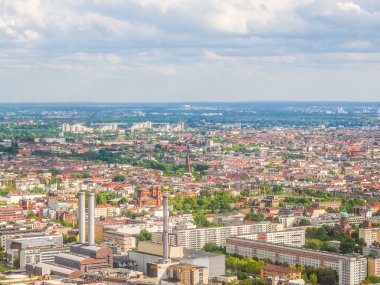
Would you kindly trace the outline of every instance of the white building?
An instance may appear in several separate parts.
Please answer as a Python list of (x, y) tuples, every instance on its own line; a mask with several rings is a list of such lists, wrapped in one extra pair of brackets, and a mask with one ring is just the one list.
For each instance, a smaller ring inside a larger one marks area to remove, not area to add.
[(273, 231), (282, 230), (283, 228), (282, 224), (273, 224), (269, 222), (261, 222), (263, 223), (249, 224), (243, 224), (230, 226), (226, 226), (203, 228), (176, 230), (172, 231), (177, 237), (177, 245), (179, 245), (189, 249), (195, 249), (199, 250), (203, 248), (205, 244), (211, 242), (215, 243), (220, 246), (226, 246), (226, 238), (234, 236), (252, 234)]
[(317, 268), (322, 267), (327, 267), (337, 271), (339, 278), (339, 285), (359, 285), (367, 276), (367, 260), (365, 257), (358, 255), (345, 255), (318, 251), (288, 246), (288, 245), (273, 244), (265, 242), (257, 241), (234, 237), (226, 239), (226, 251), (230, 254), (236, 254), (249, 257), (263, 259), (267, 259), (273, 262), (286, 263), (290, 265), (296, 265), (309, 266)]
[(256, 233), (248, 235), (237, 236), (238, 238), (242, 238), (252, 240), (256, 240), (263, 241), (276, 244), (282, 244), (297, 247), (303, 247), (305, 243), (305, 230), (288, 230), (286, 231), (282, 231), (266, 232)]

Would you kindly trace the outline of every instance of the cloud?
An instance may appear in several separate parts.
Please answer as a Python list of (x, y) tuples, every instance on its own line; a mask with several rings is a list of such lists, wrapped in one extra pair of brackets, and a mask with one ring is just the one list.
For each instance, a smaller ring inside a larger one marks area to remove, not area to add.
[[(380, 2), (375, 0), (356, 1), (330, 0), (133, 0), (67, 0), (63, 1), (45, 0), (0, 0), (0, 70), (4, 76), (26, 80), (29, 71), (35, 69), (34, 76), (43, 78), (47, 73), (59, 75), (63, 81), (72, 82), (79, 78), (90, 85), (95, 80), (105, 80), (104, 86), (112, 86), (111, 80), (130, 80), (128, 84), (138, 90), (136, 82), (148, 81), (159, 89), (167, 79), (172, 89), (167, 92), (178, 93), (181, 83), (184, 89), (189, 89), (193, 86), (204, 86), (203, 80), (211, 77), (210, 84), (218, 84), (216, 80), (230, 85), (224, 90), (232, 90), (234, 85), (240, 85), (240, 80), (247, 80), (244, 88), (254, 88), (248, 81), (254, 77), (257, 86), (270, 82), (270, 78), (284, 78), (284, 74), (301, 76), (305, 74), (318, 74), (318, 70), (338, 70), (355, 66), (364, 72), (371, 70), (372, 74), (378, 72), (380, 48)], [(344, 70), (338, 73), (331, 72), (332, 76), (337, 76), (336, 84), (341, 84), (338, 78), (343, 78)], [(210, 90), (221, 90), (216, 86), (210, 86)], [(72, 84), (80, 89), (82, 84)], [(144, 85), (141, 92), (148, 92)], [(178, 85), (174, 88), (174, 78)]]
[(343, 11), (348, 12), (354, 12), (359, 13), (363, 11), (359, 5), (352, 2), (339, 2), (335, 5), (337, 5), (337, 7)]

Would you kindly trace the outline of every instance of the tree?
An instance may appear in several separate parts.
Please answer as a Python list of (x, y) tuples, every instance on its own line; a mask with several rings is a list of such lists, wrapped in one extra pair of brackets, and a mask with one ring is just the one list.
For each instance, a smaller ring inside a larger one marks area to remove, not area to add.
[(219, 246), (215, 243), (213, 242), (209, 242), (205, 244), (203, 248), (204, 251), (209, 252), (225, 253), (226, 252), (224, 247)]
[(312, 285), (317, 285), (318, 283), (318, 278), (316, 274), (315, 273), (311, 273), (313, 274), (310, 274), (309, 279), (310, 283), (314, 284)]
[(103, 205), (107, 203), (107, 194), (103, 192), (98, 192), (100, 193), (97, 193), (95, 198), (97, 206), (98, 205)]
[(20, 259), (19, 258), (15, 258), (13, 262), (13, 268), (15, 269), (19, 269), (20, 267)]
[(56, 168), (52, 168), (51, 167), (50, 172), (53, 177), (58, 175), (59, 174), (59, 170)]
[(249, 189), (245, 189), (241, 191), (240, 194), (241, 196), (245, 197), (249, 197), (250, 195), (250, 190)]
[(266, 195), (272, 192), (272, 189), (270, 185), (266, 180), (261, 187), (260, 186), (261, 192), (260, 190), (261, 194)]
[(323, 242), (318, 239), (306, 239), (304, 247), (307, 248), (313, 249), (316, 250), (320, 250), (323, 245)]
[(130, 219), (134, 219), (138, 216), (137, 215), (135, 212), (128, 210), (123, 213), (125, 217), (132, 218)]
[(275, 194), (279, 194), (284, 192), (284, 188), (281, 186), (276, 186), (278, 185), (274, 186), (273, 185), (272, 192)]
[(77, 242), (77, 240), (76, 236), (70, 236), (67, 238), (67, 242), (70, 243)]
[(37, 215), (32, 211), (28, 211), (28, 213), (26, 217), (28, 218), (26, 219), (36, 219), (37, 217)]
[(375, 284), (380, 283), (380, 277), (378, 276), (368, 276), (363, 282), (362, 280), (362, 284)]
[(257, 214), (252, 210), (248, 213), (247, 213), (244, 219), (245, 220), (254, 221), (258, 222), (263, 221), (265, 220), (265, 216), (262, 214)]
[(306, 273), (303, 273), (301, 277), (305, 282), (306, 283), (310, 282), (309, 281), (308, 277)]
[(140, 241), (144, 241), (151, 240), (152, 235), (151, 234), (150, 232), (145, 229), (141, 230), (139, 235), (138, 236), (138, 240)]
[(317, 279), (319, 283), (319, 284), (338, 285), (338, 275), (336, 271), (326, 267), (314, 268), (310, 267), (306, 267), (305, 269), (305, 273), (310, 275), (314, 273), (315, 274), (317, 275)]
[(115, 182), (124, 182), (125, 180), (125, 176), (121, 174), (117, 174), (113, 177), (112, 181)]
[(306, 219), (302, 219), (298, 222), (298, 226), (307, 226), (311, 225), (310, 221)]
[(355, 241), (351, 238), (346, 238), (341, 241), (340, 250), (340, 252), (344, 254), (353, 253), (355, 250), (356, 246)]
[(209, 222), (206, 217), (203, 213), (195, 213), (194, 215), (193, 213), (194, 222), (197, 226), (198, 227), (209, 227), (212, 223)]

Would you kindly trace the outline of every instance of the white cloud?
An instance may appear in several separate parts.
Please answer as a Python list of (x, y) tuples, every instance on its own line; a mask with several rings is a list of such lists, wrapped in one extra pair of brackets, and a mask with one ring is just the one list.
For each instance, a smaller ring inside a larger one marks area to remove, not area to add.
[[(176, 81), (187, 76), (197, 81), (197, 76), (236, 80), (230, 83), (230, 88), (239, 83), (239, 78), (264, 78), (268, 74), (291, 71), (295, 74), (298, 68), (318, 69), (365, 65), (364, 70), (378, 70), (380, 47), (380, 5), (376, 1), (338, 0), (146, 0), (67, 0), (63, 1), (41, 0), (0, 0), (0, 56), (0, 70), (9, 70), (15, 76), (25, 76), (26, 71), (35, 67), (42, 73), (46, 70), (50, 72), (61, 72), (67, 75), (75, 74), (90, 78), (134, 78), (138, 81), (168, 79), (175, 77)], [(192, 84), (183, 79), (183, 88), (191, 89)]]
[(336, 4), (338, 8), (346, 12), (354, 12), (359, 13), (363, 10), (361, 8), (358, 4), (351, 2), (339, 2)]

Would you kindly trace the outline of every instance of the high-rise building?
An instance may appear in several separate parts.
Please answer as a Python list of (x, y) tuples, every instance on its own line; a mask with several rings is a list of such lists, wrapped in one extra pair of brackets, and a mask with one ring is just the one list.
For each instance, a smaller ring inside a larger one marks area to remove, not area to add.
[(62, 127), (62, 132), (70, 132), (70, 125), (66, 123), (62, 124), (61, 129)]

